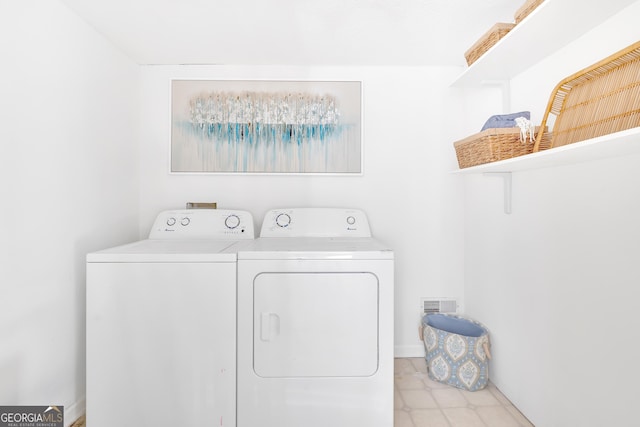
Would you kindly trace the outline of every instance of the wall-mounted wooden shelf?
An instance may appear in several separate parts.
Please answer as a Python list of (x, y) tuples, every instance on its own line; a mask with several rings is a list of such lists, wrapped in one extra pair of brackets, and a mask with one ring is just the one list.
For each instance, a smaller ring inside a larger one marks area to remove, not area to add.
[(484, 83), (511, 79), (538, 62), (584, 34), (610, 17), (636, 1), (637, 0), (609, 0), (587, 5), (582, 1), (574, 0), (546, 0), (504, 37), (468, 68), (451, 84), (455, 87), (479, 86)]
[(615, 133), (535, 153), (491, 163), (480, 165), (458, 170), (453, 173), (462, 174), (508, 172), (512, 172), (560, 166), (579, 163), (606, 158), (619, 157), (640, 153), (640, 127)]

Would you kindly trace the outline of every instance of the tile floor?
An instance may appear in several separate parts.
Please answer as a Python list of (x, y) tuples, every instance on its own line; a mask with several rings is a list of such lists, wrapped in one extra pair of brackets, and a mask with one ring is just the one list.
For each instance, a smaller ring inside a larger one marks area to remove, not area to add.
[(395, 416), (394, 427), (534, 427), (491, 382), (485, 389), (474, 392), (470, 392), (433, 381), (427, 376), (426, 362), (424, 358), (397, 358), (395, 362)]

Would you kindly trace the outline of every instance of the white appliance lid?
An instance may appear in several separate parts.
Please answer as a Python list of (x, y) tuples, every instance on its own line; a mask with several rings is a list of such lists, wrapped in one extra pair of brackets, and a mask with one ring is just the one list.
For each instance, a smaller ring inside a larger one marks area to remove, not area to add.
[(238, 248), (238, 260), (252, 260), (275, 259), (283, 260), (292, 259), (321, 259), (325, 260), (332, 259), (339, 260), (346, 259), (350, 260), (357, 259), (369, 260), (374, 259), (394, 259), (394, 253), (392, 249), (380, 242), (372, 238), (351, 238), (311, 237), (281, 238), (263, 237), (252, 241), (241, 244)]
[(170, 240), (148, 239), (87, 254), (87, 262), (235, 262), (237, 258), (234, 248), (238, 241), (220, 240)]

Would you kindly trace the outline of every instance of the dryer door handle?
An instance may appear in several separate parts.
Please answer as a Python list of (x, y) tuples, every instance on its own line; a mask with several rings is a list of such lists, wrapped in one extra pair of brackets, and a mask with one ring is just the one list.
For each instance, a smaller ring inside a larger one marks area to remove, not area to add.
[(279, 335), (280, 331), (280, 317), (276, 313), (268, 312), (261, 312), (261, 327), (260, 325), (261, 332), (261, 341), (271, 341), (273, 337)]

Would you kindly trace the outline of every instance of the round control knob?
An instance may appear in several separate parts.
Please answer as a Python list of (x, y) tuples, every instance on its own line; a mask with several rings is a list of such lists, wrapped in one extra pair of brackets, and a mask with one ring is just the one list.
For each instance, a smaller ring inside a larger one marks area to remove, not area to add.
[(233, 214), (235, 215), (229, 215), (225, 220), (225, 226), (230, 229), (234, 229), (238, 227), (240, 224), (240, 219), (237, 215)]
[(283, 228), (289, 226), (291, 221), (291, 217), (287, 214), (281, 213), (276, 217), (275, 221), (278, 226)]
[(354, 225), (356, 221), (355, 217), (351, 216), (348, 216), (346, 220), (349, 225)]
[(176, 224), (176, 219), (173, 217), (171, 217), (167, 219), (166, 223), (168, 226), (172, 226)]
[(180, 222), (182, 226), (186, 226), (190, 224), (190, 218), (186, 217), (184, 218), (182, 218)]

